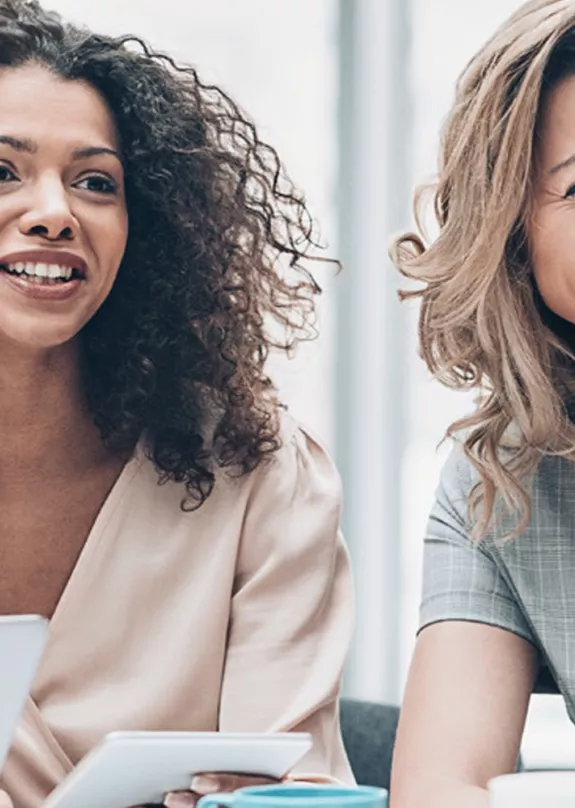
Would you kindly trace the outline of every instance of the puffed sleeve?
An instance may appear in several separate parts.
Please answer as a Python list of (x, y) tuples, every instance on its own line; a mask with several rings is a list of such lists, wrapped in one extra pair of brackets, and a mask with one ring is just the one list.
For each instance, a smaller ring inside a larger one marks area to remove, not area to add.
[(294, 427), (272, 461), (258, 468), (246, 512), (237, 565), (220, 708), (220, 731), (306, 731), (313, 736), (313, 749), (292, 772), (300, 779), (332, 777), (345, 782), (354, 782), (339, 734), (338, 701), (342, 674), (352, 632), (353, 604), (348, 554), (339, 531), (341, 493), (339, 476), (323, 448), (301, 428)]
[(468, 511), (468, 497), (475, 481), (475, 473), (460, 444), (456, 443), (444, 467), (429, 520), (424, 549), (423, 594), (420, 612), (420, 627), (445, 620), (463, 620), (483, 623), (502, 628), (517, 634), (535, 645), (535, 640), (520, 607), (487, 544), (471, 540), (472, 527)]

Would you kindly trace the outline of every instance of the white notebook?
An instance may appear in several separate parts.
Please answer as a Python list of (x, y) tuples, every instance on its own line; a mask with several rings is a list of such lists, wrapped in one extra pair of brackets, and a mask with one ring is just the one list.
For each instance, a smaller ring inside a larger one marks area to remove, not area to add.
[(76, 767), (45, 801), (42, 808), (126, 808), (130, 806), (161, 803), (166, 792), (189, 789), (194, 775), (201, 772), (229, 772), (266, 775), (280, 779), (313, 746), (309, 733), (280, 733), (156, 732), (115, 732), (105, 737)]

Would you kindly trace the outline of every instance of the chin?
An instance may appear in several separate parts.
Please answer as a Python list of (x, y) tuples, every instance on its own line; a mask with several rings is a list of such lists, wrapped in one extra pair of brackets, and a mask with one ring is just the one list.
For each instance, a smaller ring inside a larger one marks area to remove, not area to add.
[(81, 329), (70, 324), (42, 323), (3, 323), (0, 318), (0, 346), (18, 348), (25, 351), (29, 350), (35, 352), (52, 350), (73, 342)]

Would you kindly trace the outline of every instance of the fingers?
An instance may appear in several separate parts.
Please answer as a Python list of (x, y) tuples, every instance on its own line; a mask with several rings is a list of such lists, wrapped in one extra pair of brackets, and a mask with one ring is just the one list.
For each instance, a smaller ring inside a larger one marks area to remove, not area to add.
[(207, 794), (219, 792), (232, 792), (238, 789), (250, 786), (256, 786), (273, 784), (278, 781), (273, 778), (264, 777), (255, 775), (242, 775), (230, 773), (203, 773), (195, 776), (192, 781), (191, 790), (203, 796)]
[(191, 784), (191, 790), (186, 792), (181, 791), (168, 793), (164, 800), (164, 807), (169, 808), (194, 808), (201, 797), (212, 793), (230, 793), (238, 789), (250, 786), (268, 785), (278, 782), (276, 779), (254, 775), (242, 775), (230, 773), (203, 773), (195, 776)]

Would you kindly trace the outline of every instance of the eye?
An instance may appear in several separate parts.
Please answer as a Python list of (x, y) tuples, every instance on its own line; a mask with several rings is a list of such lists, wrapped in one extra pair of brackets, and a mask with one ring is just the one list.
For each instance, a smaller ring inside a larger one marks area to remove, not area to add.
[(572, 184), (567, 190), (564, 196), (564, 198), (570, 198), (575, 196), (575, 184)]
[(118, 193), (118, 187), (116, 182), (109, 177), (101, 175), (90, 175), (79, 180), (74, 187), (100, 194), (107, 194), (109, 195)]
[(17, 181), (17, 177), (11, 168), (4, 164), (0, 164), (0, 183), (7, 183)]

